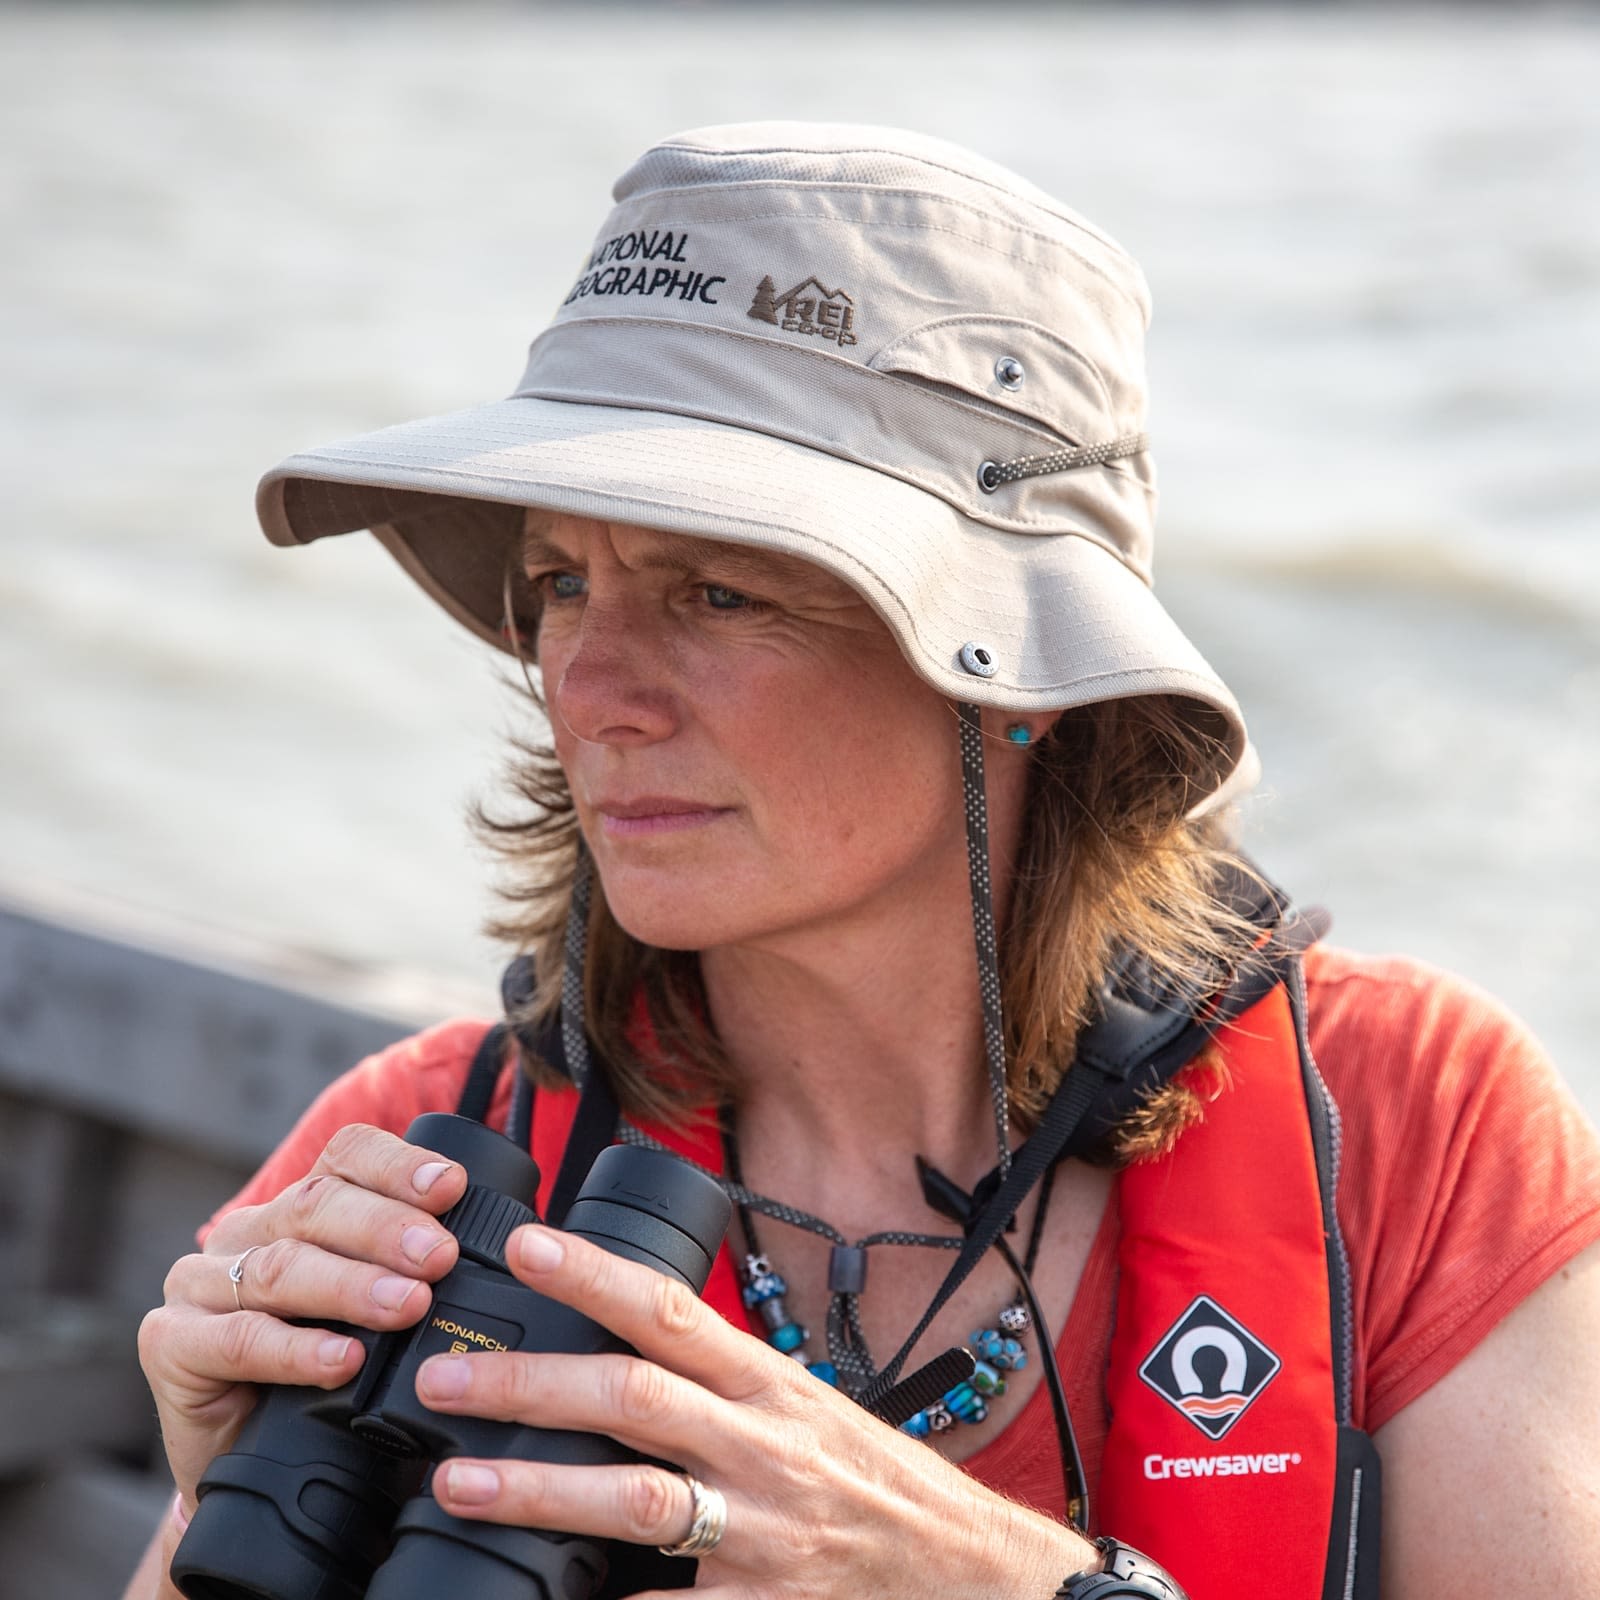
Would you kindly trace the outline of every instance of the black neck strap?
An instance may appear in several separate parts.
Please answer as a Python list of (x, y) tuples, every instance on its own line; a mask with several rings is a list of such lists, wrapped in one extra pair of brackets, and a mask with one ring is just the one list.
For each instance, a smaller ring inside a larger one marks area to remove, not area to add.
[[(869, 1410), (898, 1380), (906, 1359), (936, 1316), (1007, 1227), (1025, 1197), (1064, 1150), (1072, 1134), (1108, 1080), (1105, 1074), (1093, 1066), (1081, 1072), (1075, 1063), (1046, 1110), (1037, 1129), (1014, 1156), (1007, 1174), (968, 1232), (966, 1240), (936, 1296), (902, 1347), (858, 1398)], [(1041, 1330), (1041, 1337), (1049, 1337), (1049, 1330)]]
[(1009, 1169), (967, 1231), (967, 1239), (935, 1297), (899, 1351), (858, 1398), (870, 1409), (897, 1382), (905, 1360), (949, 1299), (1010, 1224), (1023, 1200), (1045, 1172), (1070, 1149), (1074, 1136), (1095, 1104), (1124, 1084), (1147, 1059), (1160, 1058), (1167, 1063), (1162, 1082), (1194, 1056), (1212, 1035), (1256, 1004), (1283, 979), (1285, 961), (1318, 937), (1327, 923), (1310, 914), (1276, 930), (1270, 942), (1241, 967), (1230, 985), (1202, 1017), (1156, 1010), (1143, 1012), (1143, 1047), (1132, 1012), (1115, 1012), (1116, 1049), (1106, 1050), (1106, 1039), (1091, 1025), (1081, 1048), (1034, 1132), (1015, 1155)]

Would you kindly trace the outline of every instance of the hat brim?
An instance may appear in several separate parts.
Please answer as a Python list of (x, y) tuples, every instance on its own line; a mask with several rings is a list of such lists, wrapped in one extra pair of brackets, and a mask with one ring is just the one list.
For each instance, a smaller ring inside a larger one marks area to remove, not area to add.
[[(503, 649), (505, 577), (522, 527), (522, 509), (532, 507), (776, 550), (812, 561), (854, 586), (882, 617), (914, 669), (944, 696), (1020, 712), (1058, 710), (1135, 695), (1183, 696), (1217, 747), (1215, 768), (1193, 775), (1201, 792), (1213, 791), (1236, 769), (1247, 747), (1243, 719), (1233, 696), (1138, 575), (1089, 534), (1019, 534), (985, 526), (927, 491), (879, 471), (770, 434), (657, 411), (533, 398), (516, 398), (389, 428), (292, 456), (263, 477), (256, 506), (267, 538), (283, 546), (370, 527), (428, 592), (460, 621)], [(963, 644), (981, 645), (997, 668), (992, 677), (976, 677), (961, 665)]]

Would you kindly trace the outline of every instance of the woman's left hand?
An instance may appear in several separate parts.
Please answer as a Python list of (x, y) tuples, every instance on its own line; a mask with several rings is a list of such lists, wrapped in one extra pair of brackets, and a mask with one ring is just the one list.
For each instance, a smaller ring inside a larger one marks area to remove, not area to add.
[[(574, 1236), (526, 1226), (508, 1240), (507, 1265), (522, 1282), (600, 1322), (639, 1351), (638, 1356), (484, 1353), (434, 1357), (419, 1370), (418, 1393), (433, 1410), (606, 1434), (643, 1454), (674, 1461), (727, 1498), (726, 1534), (713, 1552), (701, 1557), (696, 1588), (729, 1593), (808, 1597), (1049, 1595), (1070, 1574), (1096, 1564), (1099, 1553), (1069, 1529), (989, 1491), (925, 1445), (887, 1426), (762, 1341), (731, 1325), (679, 1283)], [(674, 1545), (689, 1533), (694, 1503), (681, 1475), (643, 1462), (611, 1467), (574, 1467), (518, 1460), (451, 1459), (435, 1473), (433, 1489), (442, 1507), (458, 1516), (652, 1545)]]

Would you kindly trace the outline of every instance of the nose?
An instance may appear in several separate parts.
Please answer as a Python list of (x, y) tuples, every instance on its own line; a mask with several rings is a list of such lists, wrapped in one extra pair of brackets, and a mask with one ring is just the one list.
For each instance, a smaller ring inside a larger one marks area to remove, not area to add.
[(592, 595), (576, 627), (541, 654), (552, 722), (585, 742), (623, 747), (644, 746), (669, 737), (678, 725), (678, 698), (672, 679), (668, 649), (657, 625), (642, 606), (600, 602)]

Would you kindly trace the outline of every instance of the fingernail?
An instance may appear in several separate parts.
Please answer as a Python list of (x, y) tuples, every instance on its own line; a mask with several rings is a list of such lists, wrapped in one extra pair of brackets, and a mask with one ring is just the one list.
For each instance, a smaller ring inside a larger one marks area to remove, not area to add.
[(481, 1504), (491, 1501), (499, 1493), (500, 1483), (498, 1473), (491, 1468), (456, 1462), (447, 1467), (446, 1479), (449, 1497), (458, 1503)]
[(564, 1252), (558, 1236), (549, 1230), (535, 1227), (524, 1227), (521, 1232), (520, 1249), (520, 1260), (525, 1269), (536, 1272), (552, 1271), (562, 1263)]
[(438, 1357), (426, 1361), (419, 1370), (418, 1381), (419, 1389), (430, 1398), (449, 1399), (458, 1398), (465, 1393), (470, 1376), (469, 1363), (452, 1357)]
[(401, 1243), (405, 1254), (419, 1265), (423, 1264), (430, 1253), (444, 1241), (445, 1236), (441, 1231), (420, 1225), (410, 1225), (403, 1231)]
[(414, 1280), (397, 1276), (384, 1276), (374, 1281), (369, 1291), (371, 1299), (382, 1308), (393, 1310), (398, 1309), (406, 1302), (415, 1286)]
[(319, 1358), (323, 1364), (335, 1367), (343, 1364), (352, 1341), (349, 1337), (330, 1336), (322, 1341), (318, 1349)]
[(426, 1194), (443, 1175), (451, 1170), (451, 1162), (432, 1162), (420, 1166), (413, 1174), (413, 1186), (419, 1193)]

